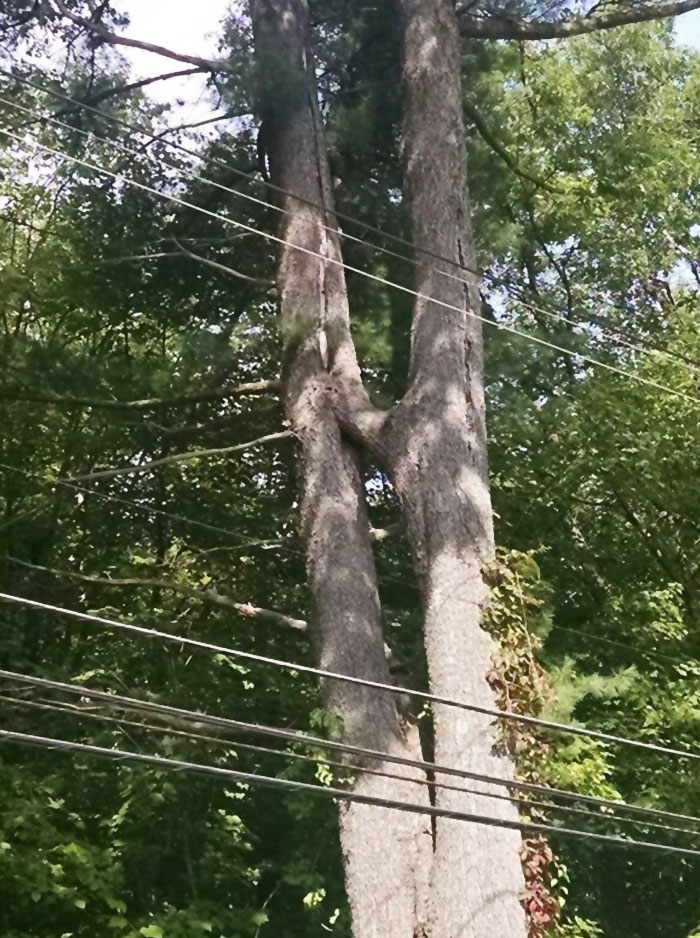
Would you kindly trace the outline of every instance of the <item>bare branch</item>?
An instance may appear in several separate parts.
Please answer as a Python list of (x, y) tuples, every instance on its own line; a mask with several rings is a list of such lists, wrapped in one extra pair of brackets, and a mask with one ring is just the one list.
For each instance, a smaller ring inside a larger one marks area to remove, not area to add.
[[(101, 93), (88, 97), (81, 103), (92, 107), (110, 98), (146, 87), (157, 82), (165, 81), (175, 78), (204, 73), (208, 70), (198, 66), (164, 73), (107, 89)], [(57, 112), (56, 116), (75, 110), (76, 106), (69, 105)]]
[(187, 425), (180, 426), (164, 427), (156, 425), (156, 429), (160, 432), (163, 438), (170, 441), (177, 440), (181, 441), (190, 438), (200, 436), (203, 434), (217, 432), (230, 427), (241, 420), (241, 415), (238, 413), (229, 413), (225, 415), (209, 421), (205, 421)]
[(80, 482), (102, 478), (111, 478), (122, 475), (131, 474), (144, 474), (166, 466), (189, 460), (214, 456), (230, 455), (247, 450), (251, 448), (288, 439), (294, 436), (292, 431), (288, 430), (266, 435), (254, 440), (227, 447), (197, 450), (172, 455), (136, 465), (129, 465), (114, 469), (101, 470), (60, 480), (71, 483)]
[(183, 246), (177, 239), (173, 238), (173, 240), (182, 255), (219, 271), (246, 281), (270, 287), (274, 286), (274, 279), (259, 278), (246, 274), (203, 256), (193, 252)]
[(53, 12), (99, 37), (106, 43), (134, 48), (195, 66), (206, 71), (215, 71), (232, 72), (232, 68), (226, 61), (209, 59), (176, 52), (165, 47), (155, 44), (122, 36), (112, 32), (101, 24), (80, 16), (70, 11), (62, 0), (51, 0)]
[(30, 569), (95, 585), (109, 587), (122, 587), (162, 589), (180, 593), (203, 603), (231, 610), (243, 617), (302, 631), (307, 629), (307, 624), (304, 620), (296, 619), (274, 611), (261, 608), (249, 603), (240, 603), (211, 589), (201, 590), (181, 583), (166, 581), (155, 578), (119, 578), (99, 577), (37, 565), (12, 557), (7, 557), (10, 562)]
[(111, 400), (107, 399), (70, 397), (58, 395), (36, 393), (22, 388), (0, 388), (0, 399), (19, 401), (30, 403), (43, 403), (69, 407), (85, 407), (110, 410), (132, 410), (141, 411), (172, 407), (186, 406), (191, 404), (217, 401), (245, 395), (274, 394), (279, 393), (279, 381), (258, 381), (227, 388), (207, 390), (171, 398), (154, 398), (138, 400)]
[(683, 0), (679, 2), (639, 3), (603, 13), (590, 13), (578, 16), (570, 16), (558, 21), (531, 21), (495, 16), (476, 16), (466, 10), (458, 13), (461, 35), (467, 38), (497, 39), (538, 40), (565, 38), (626, 25), (673, 17), (700, 8), (700, 0)]
[(189, 122), (169, 127), (151, 137), (147, 143), (142, 145), (141, 149), (152, 146), (152, 144), (172, 133), (176, 133), (185, 130), (195, 129), (200, 127), (227, 120), (232, 120), (237, 118), (248, 117), (251, 115), (251, 111), (242, 111), (237, 109), (233, 109), (216, 115), (193, 122)]
[(468, 102), (464, 101), (464, 109), (476, 129), (482, 138), (487, 144), (516, 175), (540, 188), (550, 192), (562, 191), (558, 188), (521, 168), (516, 160), (508, 151), (489, 128), (476, 108)]

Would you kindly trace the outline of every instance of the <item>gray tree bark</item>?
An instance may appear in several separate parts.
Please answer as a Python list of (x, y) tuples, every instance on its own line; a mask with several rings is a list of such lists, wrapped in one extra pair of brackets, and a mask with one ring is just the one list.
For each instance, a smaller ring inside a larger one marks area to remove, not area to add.
[[(389, 471), (401, 499), (425, 610), (425, 641), (431, 692), (491, 707), (495, 700), (485, 678), (490, 668), (490, 641), (479, 625), (487, 593), (481, 570), (494, 551), (487, 476), (480, 328), (469, 312), (479, 308), (476, 284), (461, 284), (462, 265), (474, 266), (469, 222), (457, 20), (451, 0), (397, 0), (404, 20), (405, 188), (415, 243), (447, 261), (417, 259), (416, 290), (452, 308), (419, 298), (414, 309), (409, 391), (388, 415), (373, 410), (364, 391), (349, 328), (349, 311), (342, 267), (298, 251), (300, 246), (331, 260), (341, 260), (307, 32), (307, 0), (251, 0), (259, 75), (261, 109), (273, 183), (297, 197), (284, 196), (281, 236), (287, 241), (280, 258), (279, 287), (285, 349), (283, 391), (287, 415), (301, 443), (302, 519), (314, 609), (312, 629), (319, 662), (323, 667), (388, 683), (375, 575), (362, 485), (354, 444), (365, 446)], [(408, 814), (351, 805), (341, 810), (341, 838), (354, 938), (524, 938), (527, 928), (518, 895), (523, 887), (519, 834), (437, 818), (432, 837), (429, 823)], [(337, 683), (324, 687), (327, 705), (342, 717), (347, 741), (415, 757), (421, 752), (415, 730), (406, 726), (388, 695)], [(453, 708), (437, 707), (434, 714), (435, 756), (438, 763), (506, 777), (512, 772), (511, 760), (499, 750), (490, 720)], [(518, 813), (510, 804), (437, 788), (434, 798), (440, 807), (514, 819)], [(426, 798), (423, 787), (364, 775), (355, 782), (359, 791), (416, 803)]]
[[(425, 641), (431, 693), (492, 708), (496, 702), (486, 679), (491, 664), (491, 641), (480, 625), (488, 591), (481, 572), (493, 553), (492, 512), (488, 487), (484, 409), (481, 322), (472, 315), (481, 309), (475, 281), (463, 284), (454, 277), (469, 278), (463, 267), (476, 268), (469, 213), (458, 28), (453, 4), (446, 0), (398, 0), (404, 22), (404, 125), (405, 195), (408, 202), (414, 244), (446, 259), (445, 263), (417, 254), (416, 291), (447, 305), (442, 307), (419, 297), (415, 304), (412, 329), (411, 386), (390, 417), (388, 429), (392, 474), (403, 505), (425, 607)], [(526, 935), (525, 915), (518, 899), (524, 883), (519, 854), (521, 839), (519, 833), (437, 819), (428, 932), (431, 938), (483, 938), (495, 934), (516, 938)], [(511, 759), (499, 748), (490, 719), (453, 708), (436, 707), (434, 725), (436, 762), (502, 777), (512, 777)], [(440, 807), (517, 820), (514, 805), (438, 788), (435, 801)]]
[[(279, 271), (280, 311), (285, 344), (282, 386), (286, 413), (301, 445), (302, 531), (306, 545), (308, 573), (314, 604), (310, 625), (320, 667), (390, 684), (384, 649), (379, 602), (363, 487), (354, 445), (343, 438), (334, 412), (328, 370), (331, 361), (344, 373), (352, 400), (369, 411), (349, 330), (349, 312), (342, 268), (285, 245), (282, 250)], [(290, 243), (329, 258), (340, 258), (339, 240), (332, 230), (334, 223), (328, 168), (307, 38), (308, 25), (306, 0), (251, 0), (257, 57), (262, 75), (260, 98), (273, 183), (298, 197), (284, 197), (281, 237)], [(380, 819), (373, 807), (349, 803), (340, 809), (340, 828), (347, 889), (356, 938), (413, 938), (426, 916), (432, 833), (427, 818), (386, 811)], [(400, 717), (393, 694), (338, 682), (328, 682), (323, 690), (327, 707), (342, 718), (346, 742), (416, 759), (421, 757), (417, 731)], [(426, 787), (365, 774), (355, 781), (357, 790), (373, 796), (428, 804)], [(326, 206), (325, 214), (307, 203)], [(401, 774), (420, 776), (417, 770)]]

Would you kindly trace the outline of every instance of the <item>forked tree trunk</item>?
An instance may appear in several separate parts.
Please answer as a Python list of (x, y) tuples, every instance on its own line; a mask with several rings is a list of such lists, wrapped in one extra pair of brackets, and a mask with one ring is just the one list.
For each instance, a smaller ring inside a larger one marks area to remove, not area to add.
[[(431, 692), (490, 707), (495, 701), (485, 677), (490, 668), (490, 641), (479, 625), (486, 593), (481, 567), (493, 556), (491, 509), (487, 482), (480, 328), (468, 311), (478, 309), (477, 290), (459, 281), (474, 258), (469, 228), (457, 26), (452, 0), (398, 0), (404, 21), (405, 185), (415, 244), (447, 260), (417, 259), (416, 291), (445, 305), (418, 298), (413, 318), (410, 387), (406, 396), (388, 415), (375, 411), (366, 399), (350, 335), (348, 304), (335, 225), (326, 156), (308, 42), (307, 0), (251, 0), (263, 120), (273, 182), (298, 197), (284, 197), (282, 237), (295, 247), (283, 246), (279, 274), (282, 328), (285, 339), (283, 382), (286, 412), (301, 442), (302, 520), (314, 604), (313, 635), (321, 666), (388, 683), (379, 606), (362, 483), (353, 445), (364, 445), (389, 470), (400, 497), (425, 609), (425, 641)], [(430, 823), (413, 815), (354, 805), (341, 810), (341, 835), (354, 938), (524, 938), (527, 929), (518, 896), (523, 886), (518, 833), (437, 819), (433, 846)], [(414, 757), (420, 756), (417, 733), (402, 722), (392, 698), (382, 693), (338, 683), (324, 687), (327, 705), (341, 716), (348, 742)], [(461, 710), (438, 707), (435, 713), (435, 754), (437, 762), (504, 777), (513, 771), (508, 758), (498, 752), (491, 721)], [(506, 802), (436, 789), (438, 806), (513, 819), (517, 811)], [(424, 787), (365, 775), (355, 783), (360, 791), (400, 800), (427, 803)]]

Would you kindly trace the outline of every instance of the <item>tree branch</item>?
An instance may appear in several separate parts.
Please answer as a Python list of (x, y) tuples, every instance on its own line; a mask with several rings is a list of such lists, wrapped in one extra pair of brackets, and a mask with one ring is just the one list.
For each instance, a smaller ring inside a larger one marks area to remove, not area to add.
[[(93, 107), (112, 97), (134, 91), (158, 82), (165, 81), (175, 78), (204, 73), (208, 71), (200, 66), (195, 66), (190, 68), (173, 71), (142, 79), (122, 85), (113, 87), (93, 96), (88, 97), (85, 101), (80, 103)], [(70, 105), (56, 112), (56, 117), (74, 110), (77, 106)]]
[(493, 16), (475, 16), (466, 10), (458, 12), (461, 35), (467, 38), (537, 40), (564, 38), (626, 25), (673, 17), (700, 8), (700, 0), (682, 0), (682, 2), (641, 3), (604, 13), (567, 17), (559, 21), (531, 21)]
[(170, 441), (177, 440), (181, 441), (207, 433), (216, 432), (230, 427), (241, 420), (241, 415), (238, 413), (228, 413), (226, 415), (207, 421), (181, 426), (165, 427), (154, 425), (161, 434), (163, 438)]
[(122, 36), (114, 33), (101, 24), (80, 16), (70, 11), (62, 0), (51, 0), (50, 4), (53, 8), (52, 12), (87, 30), (100, 38), (106, 43), (134, 48), (195, 66), (206, 71), (214, 71), (233, 72), (232, 68), (226, 61), (210, 59), (179, 53), (159, 45)]
[(518, 163), (505, 147), (491, 131), (475, 107), (465, 100), (464, 109), (476, 129), (482, 138), (487, 144), (516, 175), (540, 188), (550, 192), (559, 192), (558, 188), (521, 168)]
[(103, 478), (111, 478), (122, 475), (148, 473), (165, 466), (188, 460), (214, 456), (229, 455), (258, 446), (276, 442), (293, 437), (294, 433), (290, 430), (269, 434), (254, 440), (227, 447), (197, 450), (172, 455), (137, 465), (129, 465), (114, 469), (101, 470), (61, 480), (70, 483), (81, 482)]
[(110, 587), (127, 587), (171, 590), (188, 596), (200, 602), (235, 611), (238, 615), (266, 623), (304, 631), (307, 627), (306, 621), (290, 617), (274, 611), (261, 608), (249, 603), (240, 603), (211, 589), (202, 590), (175, 582), (165, 581), (155, 578), (119, 578), (99, 577), (37, 565), (9, 556), (8, 560), (13, 563), (30, 569), (95, 585)]
[(169, 398), (154, 398), (138, 400), (115, 400), (81, 397), (70, 397), (58, 395), (35, 393), (24, 389), (0, 388), (0, 399), (19, 401), (29, 403), (43, 403), (69, 407), (85, 407), (110, 410), (132, 410), (141, 411), (223, 400), (243, 395), (274, 394), (279, 391), (279, 381), (257, 381), (243, 384), (229, 388), (210, 390)]
[(1, 32), (4, 33), (12, 29), (16, 29), (29, 22), (39, 14), (41, 5), (41, 0), (35, 0), (31, 8), (27, 11), (19, 16), (18, 19), (8, 24), (2, 28)]
[(274, 286), (274, 279), (259, 278), (246, 274), (203, 256), (193, 252), (184, 247), (177, 239), (173, 238), (173, 240), (182, 255), (212, 268), (218, 271), (247, 281), (256, 284), (264, 285), (268, 287)]

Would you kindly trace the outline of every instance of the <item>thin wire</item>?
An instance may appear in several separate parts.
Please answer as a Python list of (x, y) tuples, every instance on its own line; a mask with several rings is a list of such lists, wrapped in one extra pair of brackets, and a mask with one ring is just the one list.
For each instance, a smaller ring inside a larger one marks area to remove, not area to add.
[(80, 720), (85, 719), (138, 729), (166, 736), (172, 735), (192, 741), (223, 746), (230, 750), (241, 750), (258, 754), (271, 755), (338, 769), (351, 773), (362, 774), (415, 784), (426, 787), (459, 792), (513, 803), (524, 809), (552, 810), (575, 814), (596, 820), (613, 821), (624, 824), (630, 824), (672, 833), (679, 833), (700, 838), (700, 831), (661, 824), (640, 819), (593, 811), (571, 805), (561, 805), (534, 800), (519, 796), (505, 795), (454, 785), (434, 779), (419, 778), (372, 769), (356, 764), (332, 760), (325, 757), (245, 743), (210, 735), (206, 735), (89, 712), (74, 707), (0, 695), (0, 700), (13, 705), (66, 714)]
[[(333, 211), (336, 218), (361, 226), (375, 234), (400, 244), (415, 252), (458, 268), (511, 290), (516, 288), (508, 281), (488, 272), (471, 267), (461, 260), (455, 261), (421, 247), (416, 246), (408, 240), (368, 224), (338, 211)], [(239, 177), (278, 192), (316, 209), (327, 218), (328, 212), (326, 207), (267, 181), (263, 181), (216, 157), (206, 156), (174, 141), (164, 140), (165, 144), (207, 165), (214, 165), (231, 172)], [(15, 81), (72, 104), (136, 133), (152, 137), (149, 131), (125, 120), (108, 114), (71, 96), (48, 89), (0, 68), (0, 72)], [(691, 360), (685, 356), (652, 346), (640, 346), (622, 338), (620, 332), (601, 326), (593, 319), (594, 324), (605, 334), (609, 335), (619, 344), (643, 354), (657, 354), (698, 367), (699, 363)], [(355, 236), (336, 227), (322, 224), (325, 230), (418, 267), (421, 263), (413, 258)], [(583, 328), (586, 324), (522, 298), (522, 291), (512, 298), (517, 304), (578, 328)], [(231, 188), (205, 177), (194, 176), (199, 179), (222, 190), (283, 214), (287, 210), (270, 202)], [(41, 120), (47, 120), (87, 136), (91, 134), (98, 139), (117, 147), (129, 150), (119, 143), (58, 120), (54, 117), (48, 117), (6, 100), (10, 106), (23, 110)], [(469, 280), (428, 264), (428, 269), (468, 286)], [(172, 168), (181, 169), (165, 163)]]
[[(129, 499), (109, 494), (102, 493), (97, 490), (60, 480), (50, 480), (39, 474), (0, 462), (0, 469), (11, 471), (36, 479), (51, 487), (61, 486), (104, 499), (114, 501), (144, 512), (162, 516), (214, 532), (241, 539), (245, 538), (241, 534), (181, 515), (144, 505)], [(700, 659), (676, 657), (653, 650), (643, 650), (619, 641), (592, 634), (586, 631), (554, 624), (551, 631), (560, 631), (592, 641), (619, 647), (647, 657), (654, 657), (684, 666), (696, 664), (700, 666)], [(277, 550), (299, 557), (304, 557), (303, 552), (281, 544), (268, 545), (265, 541), (246, 540), (240, 545), (240, 549), (264, 544), (264, 549)], [(384, 575), (378, 577), (378, 581), (384, 583), (390, 582), (408, 588), (415, 589), (414, 585), (395, 577)]]
[(343, 789), (300, 782), (158, 756), (112, 749), (47, 737), (4, 730), (0, 730), (0, 741), (13, 742), (42, 748), (103, 757), (120, 762), (139, 763), (174, 770), (208, 775), (246, 783), (296, 792), (315, 793), (334, 799), (435, 817), (530, 833), (537, 833), (610, 843), (618, 846), (670, 853), (686, 856), (700, 857), (700, 850), (644, 841), (626, 839), (622, 837), (548, 825), (532, 822), (498, 819), (482, 815), (375, 797)]
[(614, 735), (599, 731), (525, 715), (481, 706), (395, 685), (377, 682), (351, 675), (339, 673), (247, 652), (232, 648), (142, 627), (5, 593), (0, 591), (0, 600), (60, 614), (82, 621), (127, 631), (145, 636), (239, 658), (288, 670), (383, 691), (402, 696), (409, 696), (431, 703), (465, 710), (498, 719), (503, 719), (581, 736), (607, 743), (621, 744), (665, 755), (696, 760), (700, 760), (700, 754)]
[[(260, 540), (246, 539), (244, 535), (213, 525), (170, 512), (145, 505), (123, 497), (102, 493), (94, 489), (58, 479), (50, 479), (33, 472), (5, 464), (0, 462), (0, 469), (16, 472), (28, 477), (36, 479), (51, 487), (62, 486), (83, 493), (96, 496), (96, 497), (126, 505), (132, 508), (186, 523), (212, 532), (240, 539), (244, 542), (239, 547), (255, 546)], [(288, 547), (279, 549), (293, 550)]]
[(588, 640), (602, 643), (621, 648), (631, 651), (639, 655), (658, 658), (672, 663), (678, 665), (686, 666), (695, 664), (700, 666), (700, 660), (692, 658), (682, 658), (651, 650), (643, 650), (634, 646), (618, 641), (589, 633), (583, 630), (574, 629), (558, 625), (553, 625), (550, 631), (559, 631), (578, 636), (581, 636)]
[(453, 776), (509, 789), (624, 811), (643, 817), (651, 816), (669, 820), (700, 824), (700, 817), (644, 807), (522, 781), (511, 780), (395, 755), (380, 751), (307, 735), (284, 729), (249, 723), (124, 696), (73, 684), (69, 684), (9, 671), (0, 671), (0, 678), (27, 685), (45, 688), (89, 699), (101, 700), (113, 707), (156, 714), (166, 719), (182, 721), (199, 726), (208, 725), (236, 732), (250, 733), (310, 746), (419, 769), (424, 772)]
[[(150, 186), (77, 157), (67, 154), (32, 139), (32, 145), (59, 158), (95, 171), (155, 196), (208, 216), (224, 223), (260, 236), (269, 241), (283, 245), (366, 278), (440, 307), (472, 318), (499, 330), (516, 335), (526, 340), (603, 369), (688, 402), (700, 407), (700, 401), (683, 392), (591, 357), (521, 331), (509, 325), (491, 320), (465, 308), (448, 303), (366, 271), (266, 232), (244, 223), (211, 211), (179, 197), (161, 192)], [(1, 133), (19, 142), (24, 142), (24, 137), (5, 129), (0, 129)]]
[[(0, 469), (15, 472), (37, 480), (51, 487), (60, 486), (103, 499), (116, 502), (144, 512), (168, 518), (213, 532), (240, 539), (240, 548), (260, 546), (267, 550), (276, 550), (304, 558), (303, 552), (285, 545), (268, 542), (264, 540), (246, 540), (244, 535), (181, 515), (141, 504), (133, 500), (101, 492), (94, 489), (57, 479), (52, 480), (36, 473), (0, 462)], [(679, 657), (652, 650), (643, 650), (629, 644), (590, 633), (584, 630), (554, 625), (550, 631), (560, 631), (592, 641), (619, 647), (646, 657), (655, 657), (681, 666), (694, 665), (700, 666), (700, 659)], [(415, 585), (389, 575), (378, 575), (378, 582), (383, 583), (391, 583), (415, 590)]]

